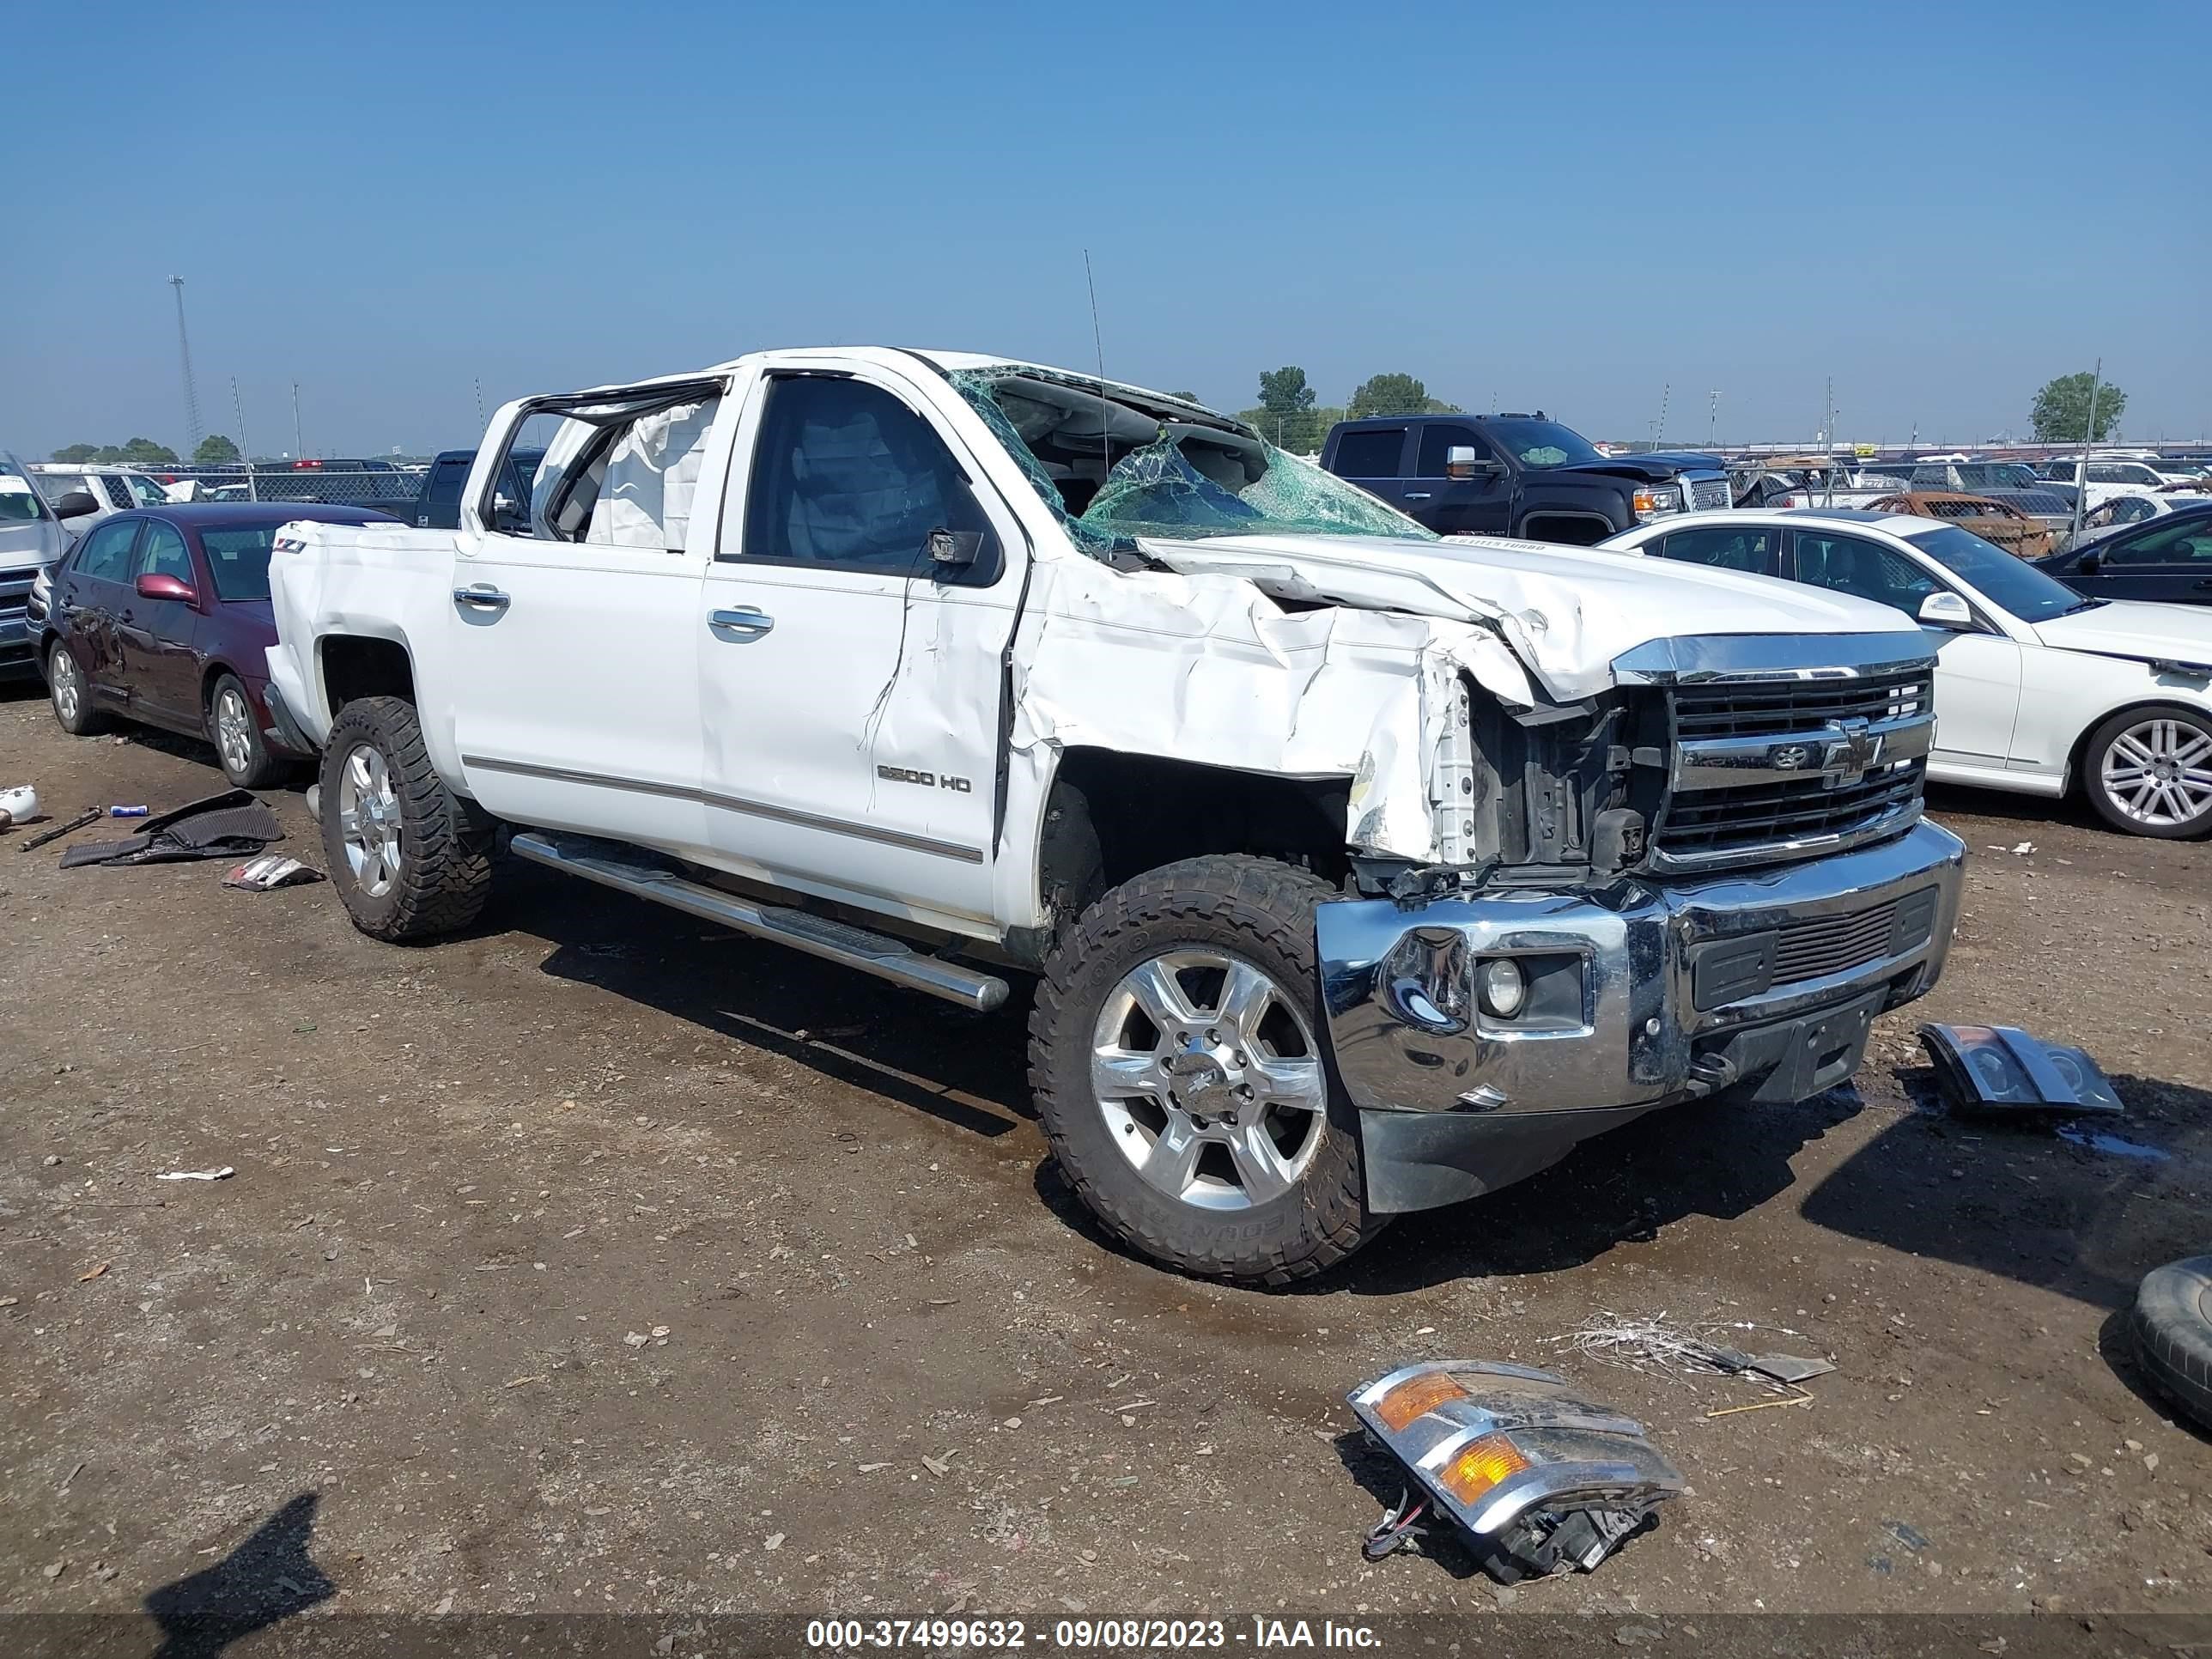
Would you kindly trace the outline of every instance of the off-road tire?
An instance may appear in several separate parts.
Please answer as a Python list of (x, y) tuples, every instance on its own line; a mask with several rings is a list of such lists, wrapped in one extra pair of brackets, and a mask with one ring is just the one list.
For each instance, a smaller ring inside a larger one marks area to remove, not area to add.
[(2108, 794), (2102, 775), (2106, 751), (2123, 733), (2150, 719), (2168, 719), (2212, 736), (2212, 720), (2198, 709), (2165, 704), (2130, 708), (2113, 715), (2095, 729), (2082, 746), (2079, 776), (2081, 787), (2093, 809), (2111, 826), (2127, 834), (2156, 839), (2186, 839), (2202, 836), (2212, 830), (2212, 811), (2203, 812), (2184, 822), (2153, 825), (2129, 817)]
[[(392, 943), (427, 939), (459, 930), (475, 920), (489, 896), (496, 824), (473, 803), (447, 789), (428, 757), (415, 708), (403, 698), (380, 696), (359, 699), (343, 707), (328, 735), (319, 777), (319, 817), (331, 879), (356, 928), (372, 937)], [(401, 853), (398, 872), (386, 893), (367, 893), (353, 872), (339, 821), (340, 780), (350, 752), (365, 743), (379, 750), (388, 769), (401, 811)]]
[[(1280, 1286), (1318, 1273), (1360, 1249), (1388, 1220), (1366, 1208), (1357, 1114), (1345, 1097), (1328, 1054), (1314, 928), (1315, 907), (1336, 891), (1319, 878), (1272, 860), (1244, 855), (1212, 855), (1166, 866), (1109, 890), (1063, 933), (1047, 956), (1030, 1024), (1030, 1073), (1033, 1096), (1054, 1155), (1073, 1188), (1103, 1225), (1131, 1247), (1164, 1265), (1194, 1276)], [(1231, 951), (1267, 973), (1284, 991), (1302, 996), (1328, 1087), (1328, 1112), (1321, 1143), (1299, 1180), (1283, 1195), (1239, 1211), (1206, 1211), (1149, 1187), (1114, 1144), (1091, 1088), (1090, 1061), (1095, 1024), (1105, 999), (1129, 970), (1164, 951), (1194, 947)]]
[[(292, 762), (270, 755), (252, 714), (252, 703), (238, 676), (226, 672), (219, 675), (209, 689), (204, 719), (208, 740), (216, 749), (218, 763), (226, 777), (235, 787), (249, 789), (264, 788), (288, 780), (294, 769)], [(218, 718), (226, 694), (234, 695), (244, 711), (245, 763), (234, 770), (231, 754), (226, 748)]]
[(2182, 1260), (2153, 1270), (2142, 1279), (2129, 1320), (2139, 1360), (2154, 1385), (2200, 1427), (2212, 1430), (2212, 1255)]
[[(71, 655), (66, 642), (58, 640), (51, 647), (47, 660), (47, 678), (50, 706), (61, 729), (73, 736), (92, 736), (108, 729), (112, 722), (93, 702), (88, 678)], [(64, 675), (72, 676), (75, 690), (75, 713), (64, 714)]]

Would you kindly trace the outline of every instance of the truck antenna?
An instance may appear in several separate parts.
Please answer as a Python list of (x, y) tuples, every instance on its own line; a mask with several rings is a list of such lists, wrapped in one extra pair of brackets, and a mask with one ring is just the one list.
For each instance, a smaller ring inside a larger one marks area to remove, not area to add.
[(1083, 252), (1091, 319), (1093, 325), (1098, 386), (1102, 401), (1106, 396), (1106, 382), (1103, 370), (1103, 338), (1100, 330), (1094, 277), (1090, 253), (1087, 246)]

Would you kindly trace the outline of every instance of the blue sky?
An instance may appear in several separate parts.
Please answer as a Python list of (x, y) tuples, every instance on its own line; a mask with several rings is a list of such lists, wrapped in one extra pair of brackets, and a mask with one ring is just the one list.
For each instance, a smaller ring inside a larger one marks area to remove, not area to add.
[(11, 172), (28, 200), (0, 255), (13, 346), (0, 390), (0, 445), (39, 456), (67, 441), (185, 437), (168, 275), (183, 273), (206, 424), (231, 432), (234, 375), (256, 451), (290, 450), (295, 379), (311, 453), (469, 444), (485, 408), (510, 395), (697, 366), (761, 346), (866, 341), (988, 349), (1086, 368), (1094, 361), (1082, 254), (1091, 250), (1109, 374), (1244, 407), (1261, 369), (1297, 362), (1331, 402), (1370, 373), (1405, 370), (1467, 408), (1544, 408), (1597, 437), (1644, 437), (1670, 384), (1669, 437), (1702, 441), (1717, 387), (1721, 439), (1811, 436), (1831, 374), (1846, 437), (1970, 441), (2026, 422), (2034, 387), (2097, 357), (2129, 393), (2129, 436), (2212, 433), (2212, 5), (2189, 3), (1763, 6), (1152, 3), (493, 4), (100, 9), (24, 9), (9, 20)]

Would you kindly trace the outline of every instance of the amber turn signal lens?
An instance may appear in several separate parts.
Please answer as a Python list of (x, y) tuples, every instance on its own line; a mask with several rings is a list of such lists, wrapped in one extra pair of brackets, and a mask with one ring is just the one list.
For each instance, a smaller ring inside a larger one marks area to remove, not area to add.
[(1471, 1504), (1501, 1482), (1531, 1468), (1527, 1459), (1501, 1436), (1493, 1434), (1481, 1437), (1458, 1451), (1439, 1477), (1437, 1484), (1463, 1504)]
[(1466, 1391), (1448, 1372), (1432, 1371), (1418, 1376), (1392, 1389), (1376, 1407), (1376, 1413), (1389, 1432), (1399, 1433), (1415, 1419), (1440, 1405), (1465, 1396)]

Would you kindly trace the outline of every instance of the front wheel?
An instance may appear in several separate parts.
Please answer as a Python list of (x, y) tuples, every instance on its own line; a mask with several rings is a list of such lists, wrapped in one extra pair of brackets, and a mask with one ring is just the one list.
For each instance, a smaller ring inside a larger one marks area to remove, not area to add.
[(1049, 956), (1030, 1024), (1031, 1082), (1044, 1129), (1075, 1189), (1107, 1227), (1141, 1252), (1185, 1273), (1241, 1281), (1279, 1285), (1314, 1274), (1358, 1249), (1383, 1223), (1366, 1208), (1356, 1116), (1337, 1084), (1323, 1044), (1313, 908), (1334, 890), (1316, 878), (1271, 860), (1218, 855), (1171, 865), (1114, 889), (1087, 910)]
[(2196, 711), (2172, 706), (2132, 709), (2113, 716), (2094, 732), (2083, 750), (2083, 783), (2092, 805), (2109, 823), (2130, 834), (2177, 840), (2212, 831), (2212, 718)]

